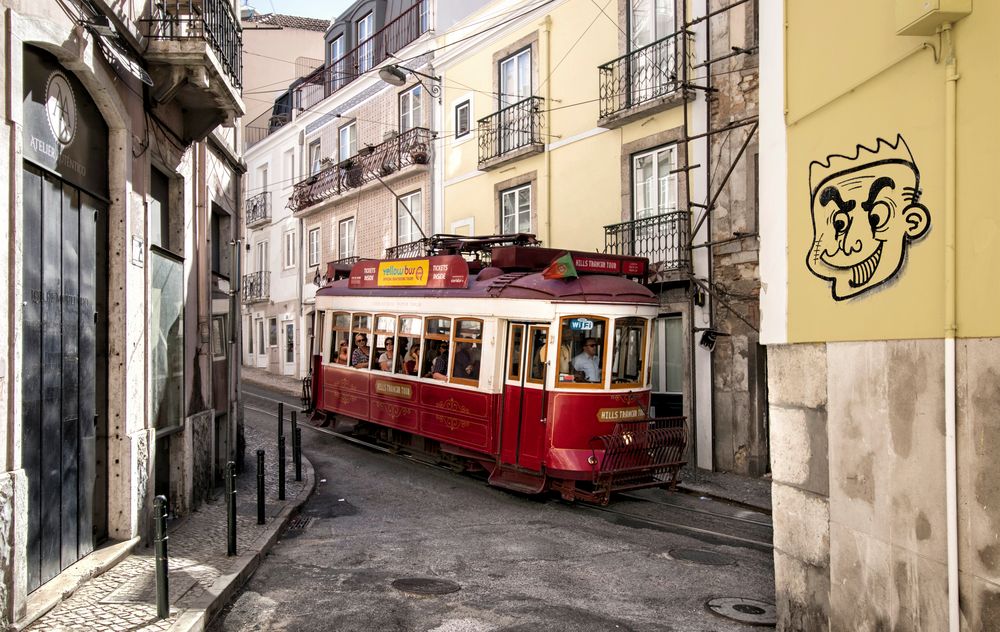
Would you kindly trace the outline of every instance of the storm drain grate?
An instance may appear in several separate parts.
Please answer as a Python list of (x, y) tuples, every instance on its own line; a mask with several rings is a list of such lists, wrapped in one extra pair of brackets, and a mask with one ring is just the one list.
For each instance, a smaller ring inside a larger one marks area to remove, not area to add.
[(421, 595), (443, 595), (459, 591), (461, 588), (459, 584), (448, 580), (433, 578), (401, 578), (392, 582), (392, 586), (398, 590), (407, 593)]
[(291, 531), (296, 530), (303, 530), (307, 528), (311, 523), (313, 519), (311, 517), (307, 517), (299, 515), (294, 518), (288, 523), (287, 530)]
[(683, 561), (687, 561), (707, 565), (728, 565), (733, 564), (733, 560), (729, 557), (707, 550), (679, 548), (670, 550), (669, 554), (672, 559)]
[(744, 598), (715, 598), (706, 602), (706, 607), (713, 613), (726, 618), (751, 625), (760, 626), (776, 626), (776, 609), (774, 604), (754, 599)]

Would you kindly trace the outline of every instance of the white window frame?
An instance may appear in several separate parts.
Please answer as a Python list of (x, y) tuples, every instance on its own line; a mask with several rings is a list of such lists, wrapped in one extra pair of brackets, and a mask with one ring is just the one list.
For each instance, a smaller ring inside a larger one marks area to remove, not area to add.
[[(469, 93), (456, 100), (452, 108), (453, 124), (455, 144), (466, 142), (473, 137), (472, 133), (474, 128), (472, 95)], [(466, 107), (468, 114), (468, 130), (462, 134), (459, 133), (459, 108)]]
[[(678, 208), (678, 177), (677, 168), (678, 148), (677, 144), (672, 144), (637, 153), (632, 155), (631, 167), (632, 171), (632, 219), (635, 220), (667, 213), (676, 212)], [(647, 157), (651, 159), (652, 169), (652, 177), (649, 183), (654, 187), (652, 198), (656, 200), (655, 207), (639, 208), (639, 190), (644, 183), (640, 183), (638, 167), (639, 161)], [(669, 167), (668, 172), (664, 174), (660, 173), (660, 155), (665, 153), (669, 154)]]
[[(508, 233), (528, 233), (532, 232), (531, 221), (531, 191), (532, 183), (529, 183), (505, 189), (500, 192), (500, 230), (501, 234)], [(517, 205), (519, 191), (527, 190), (527, 226), (521, 226), (519, 217), (525, 210)], [(511, 216), (514, 220), (513, 230), (508, 231), (504, 228), (505, 224), (505, 218)], [(509, 198), (514, 208), (512, 213), (507, 213), (507, 206), (505, 203)]]
[(309, 267), (314, 267), (319, 265), (320, 259), (320, 227), (316, 227), (308, 230), (308, 263)]
[(296, 245), (295, 241), (296, 233), (294, 229), (285, 231), (283, 235), (283, 269), (287, 270), (295, 267), (296, 263)]
[[(398, 197), (396, 220), (396, 245), (417, 241), (420, 237), (419, 223), (423, 220), (422, 197), (422, 192), (418, 190)], [(413, 218), (405, 211), (404, 205), (412, 212)], [(404, 225), (408, 230), (403, 231)]]
[(317, 173), (321, 170), (322, 152), (322, 142), (320, 138), (318, 138), (311, 141), (308, 146), (310, 171), (310, 176)]
[(399, 129), (400, 133), (422, 126), (422, 105), (423, 91), (421, 86), (418, 84), (399, 94)]
[(374, 65), (374, 41), (364, 42), (373, 36), (374, 32), (374, 12), (370, 12), (355, 22), (355, 29), (357, 45), (359, 46), (357, 56), (358, 74), (361, 74), (371, 69)]
[(255, 247), (254, 254), (255, 272), (265, 272), (269, 270), (269, 249), (268, 240), (258, 241)]
[(357, 143), (356, 120), (338, 128), (338, 156), (340, 163), (357, 154)]
[(345, 79), (344, 75), (346, 63), (335, 63), (342, 58), (346, 52), (345, 48), (346, 36), (343, 34), (333, 40), (330, 44), (330, 57), (331, 85), (333, 90), (337, 90), (344, 85)]
[[(531, 47), (526, 47), (501, 60), (498, 67), (499, 71), (499, 105), (500, 109), (519, 102), (531, 96), (533, 91), (532, 70), (532, 61)], [(509, 86), (506, 82), (506, 73), (504, 69), (509, 66), (513, 69), (514, 86)], [(511, 87), (515, 88), (512, 93)]]
[(351, 217), (338, 221), (338, 259), (342, 259), (355, 256), (355, 249), (356, 245), (355, 236), (355, 218)]

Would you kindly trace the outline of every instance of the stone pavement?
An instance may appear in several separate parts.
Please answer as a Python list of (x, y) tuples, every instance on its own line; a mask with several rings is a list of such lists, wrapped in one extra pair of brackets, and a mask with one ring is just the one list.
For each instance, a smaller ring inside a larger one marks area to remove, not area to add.
[[(136, 630), (169, 630), (181, 632), (204, 629), (213, 617), (245, 583), (277, 538), (280, 531), (314, 489), (315, 480), (312, 465), (303, 457), (301, 482), (295, 482), (290, 448), (286, 468), (286, 501), (278, 501), (276, 438), (255, 431), (248, 424), (246, 431), (248, 470), (237, 477), (237, 557), (227, 557), (227, 520), (223, 494), (180, 521), (168, 534), (170, 617), (164, 620), (157, 619), (153, 548), (138, 546), (127, 558), (83, 584), (70, 596), (25, 628), (30, 631), (69, 630), (131, 631)], [(267, 450), (265, 480), (266, 524), (256, 524), (256, 451), (259, 447)]]

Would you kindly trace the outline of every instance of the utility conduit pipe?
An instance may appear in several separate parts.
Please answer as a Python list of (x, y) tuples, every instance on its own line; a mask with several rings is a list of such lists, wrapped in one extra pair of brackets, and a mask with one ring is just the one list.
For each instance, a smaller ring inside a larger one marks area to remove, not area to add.
[(945, 124), (944, 277), (944, 294), (945, 410), (946, 508), (949, 627), (950, 632), (960, 632), (957, 499), (956, 373), (957, 299), (956, 270), (956, 244), (957, 100), (957, 82), (959, 78), (951, 23), (945, 23), (941, 28), (946, 51)]

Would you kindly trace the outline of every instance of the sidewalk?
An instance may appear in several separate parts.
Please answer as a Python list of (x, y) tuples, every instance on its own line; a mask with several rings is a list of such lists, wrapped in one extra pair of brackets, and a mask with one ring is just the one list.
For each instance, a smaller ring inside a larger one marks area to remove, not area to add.
[(771, 478), (755, 478), (727, 472), (717, 472), (696, 468), (689, 465), (683, 468), (680, 473), (679, 490), (734, 503), (771, 513)]
[(242, 382), (279, 391), (298, 400), (302, 394), (302, 380), (288, 376), (278, 375), (269, 372), (263, 369), (242, 366), (240, 370)]
[[(62, 594), (75, 588), (64, 584), (72, 580), (58, 579), (43, 587), (52, 597), (36, 609), (52, 608), (24, 628), (31, 631), (64, 630), (168, 630), (180, 632), (204, 629), (215, 615), (243, 585), (275, 542), (280, 531), (313, 490), (315, 481), (312, 465), (302, 458), (302, 482), (295, 482), (290, 452), (286, 460), (286, 501), (277, 501), (277, 462), (274, 436), (264, 436), (247, 426), (246, 435), (248, 470), (237, 477), (237, 557), (227, 557), (227, 522), (225, 501), (222, 495), (182, 520), (168, 534), (170, 617), (164, 620), (157, 619), (153, 548), (136, 546), (124, 560), (116, 564), (116, 554), (96, 553), (77, 565), (92, 565), (75, 574), (92, 577), (59, 604)], [(256, 525), (256, 451), (259, 447), (267, 450), (266, 491), (266, 524)], [(107, 548), (125, 551), (134, 543), (120, 543)]]

